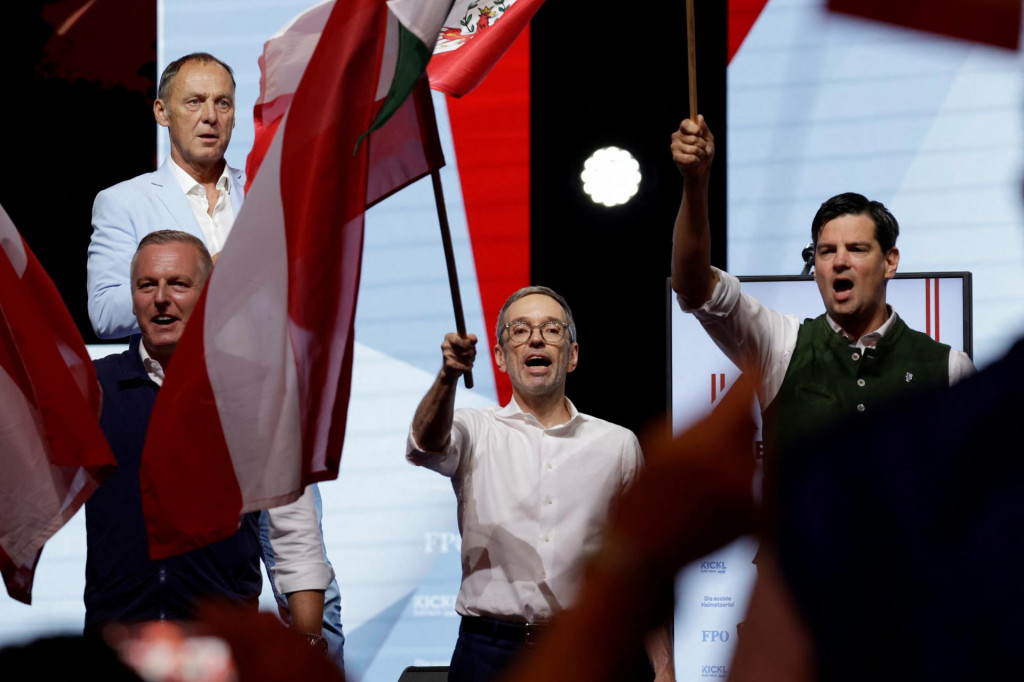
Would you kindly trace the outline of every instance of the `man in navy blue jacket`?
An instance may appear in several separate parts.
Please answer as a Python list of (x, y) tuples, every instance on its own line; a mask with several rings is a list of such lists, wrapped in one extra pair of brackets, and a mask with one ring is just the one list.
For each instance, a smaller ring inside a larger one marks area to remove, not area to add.
[[(133, 307), (142, 335), (133, 337), (128, 351), (95, 362), (103, 393), (103, 409), (100, 422), (119, 465), (116, 473), (99, 488), (86, 503), (87, 546), (85, 602), (87, 632), (110, 622), (134, 622), (159, 619), (182, 620), (191, 618), (196, 600), (213, 595), (256, 606), (261, 589), (258, 513), (247, 514), (234, 536), (204, 548), (159, 561), (150, 561), (141, 501), (139, 466), (151, 411), (170, 360), (212, 268), (211, 257), (200, 240), (188, 233), (166, 230), (149, 234), (140, 244), (130, 266)], [(311, 494), (273, 513), (270, 522), (287, 535), (289, 552), (278, 557), (277, 588), (287, 596), (293, 615), (293, 629), (308, 637), (312, 643), (323, 647), (321, 632), (324, 590), (333, 578), (333, 571), (324, 560)]]

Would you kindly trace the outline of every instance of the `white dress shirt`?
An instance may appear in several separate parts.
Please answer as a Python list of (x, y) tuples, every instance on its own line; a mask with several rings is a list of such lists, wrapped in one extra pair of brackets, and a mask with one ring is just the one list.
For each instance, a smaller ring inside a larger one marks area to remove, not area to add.
[(643, 459), (636, 437), (630, 430), (578, 412), (568, 399), (569, 422), (547, 429), (532, 414), (524, 413), (513, 399), (505, 408), (456, 409), (449, 443), (441, 454), (422, 451), (409, 433), (407, 459), (451, 478), (458, 506), (463, 576), (456, 609), (460, 614), (529, 622), (543, 622), (571, 603), (579, 589), (583, 561), (597, 550), (610, 504), (639, 473)]
[(203, 234), (210, 255), (218, 253), (222, 250), (235, 218), (234, 211), (230, 200), (231, 180), (226, 162), (216, 185), (219, 195), (211, 216), (209, 212), (209, 204), (206, 189), (170, 158), (169, 160), (176, 179), (187, 199), (198, 224)]
[[(764, 306), (753, 297), (742, 292), (738, 278), (716, 268), (711, 268), (718, 274), (719, 280), (710, 299), (698, 309), (688, 309), (677, 294), (677, 301), (682, 311), (693, 313), (716, 344), (732, 362), (745, 371), (754, 371), (759, 378), (758, 398), (763, 409), (768, 406), (781, 388), (796, 345), (800, 321), (796, 315), (780, 313)], [(855, 340), (847, 334), (827, 315), (827, 321), (835, 331), (847, 337), (851, 346), (863, 349), (876, 346), (895, 321), (896, 313), (890, 309), (890, 316), (879, 328)], [(962, 351), (951, 349), (949, 355), (948, 377), (950, 386), (974, 373), (975, 368), (969, 356)]]

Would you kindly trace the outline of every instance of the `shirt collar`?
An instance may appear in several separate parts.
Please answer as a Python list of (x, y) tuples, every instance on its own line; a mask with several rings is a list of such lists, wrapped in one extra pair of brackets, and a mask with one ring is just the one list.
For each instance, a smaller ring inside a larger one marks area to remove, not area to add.
[(856, 339), (844, 330), (826, 313), (826, 319), (831, 328), (850, 342), (851, 345), (855, 345), (862, 348), (875, 347), (891, 328), (897, 316), (892, 307), (887, 305), (888, 317), (884, 323), (875, 330)]
[(139, 351), (142, 361), (143, 366), (151, 380), (158, 385), (162, 385), (164, 378), (164, 370), (160, 362), (152, 358), (148, 353), (143, 342), (140, 339), (139, 347)]
[[(202, 188), (201, 184), (199, 183), (175, 162), (173, 158), (168, 158), (172, 171), (184, 194), (188, 194), (196, 189), (196, 187)], [(216, 188), (220, 191), (225, 192), (230, 195), (231, 187), (230, 176), (227, 163), (225, 162), (221, 174), (216, 183)]]
[[(500, 409), (496, 414), (500, 417), (529, 422), (537, 425), (543, 427), (537, 418), (533, 415), (522, 410), (513, 396), (513, 397), (505, 407)], [(571, 417), (562, 424), (554, 426), (546, 430), (553, 431), (567, 428), (575, 424), (586, 420), (586, 415), (579, 413), (572, 402), (566, 397), (564, 397), (565, 403)]]

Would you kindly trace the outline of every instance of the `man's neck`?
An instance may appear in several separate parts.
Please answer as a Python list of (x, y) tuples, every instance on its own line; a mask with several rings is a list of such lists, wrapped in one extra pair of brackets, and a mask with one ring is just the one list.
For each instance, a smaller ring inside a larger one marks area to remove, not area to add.
[(141, 343), (147, 355), (152, 359), (159, 363), (165, 373), (172, 356), (173, 350), (168, 351), (152, 348), (147, 342), (145, 338), (141, 338)]
[(171, 157), (175, 164), (184, 171), (198, 183), (209, 190), (215, 188), (218, 181), (223, 172), (227, 162), (223, 159), (216, 163), (208, 166), (200, 166), (189, 164), (172, 152)]
[(882, 327), (889, 318), (891, 313), (887, 305), (883, 302), (881, 310), (868, 317), (862, 317), (858, 319), (834, 319), (833, 321), (850, 337), (854, 340), (858, 340)]
[(550, 428), (563, 424), (569, 420), (571, 416), (564, 394), (561, 390), (556, 394), (540, 396), (528, 396), (514, 392), (513, 397), (523, 412), (531, 414), (546, 428)]

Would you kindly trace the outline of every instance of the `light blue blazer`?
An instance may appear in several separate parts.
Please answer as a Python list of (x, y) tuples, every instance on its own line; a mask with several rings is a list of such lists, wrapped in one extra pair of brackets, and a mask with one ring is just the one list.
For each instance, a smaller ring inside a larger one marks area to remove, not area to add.
[[(88, 314), (97, 336), (105, 339), (122, 338), (140, 332), (132, 311), (131, 288), (129, 280), (130, 263), (140, 240), (149, 233), (164, 229), (175, 229), (193, 234), (206, 243), (186, 197), (176, 179), (168, 158), (156, 171), (138, 176), (101, 191), (95, 199), (92, 215), (92, 231), (87, 264)], [(244, 198), (245, 173), (229, 167), (228, 171), (232, 183), (230, 195), (235, 215), (239, 214)]]

